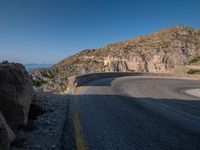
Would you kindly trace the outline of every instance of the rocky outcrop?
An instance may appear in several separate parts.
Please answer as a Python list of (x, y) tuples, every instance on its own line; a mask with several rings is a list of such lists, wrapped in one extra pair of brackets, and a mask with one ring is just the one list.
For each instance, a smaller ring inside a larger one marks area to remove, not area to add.
[(0, 110), (0, 149), (3, 150), (9, 150), (10, 144), (14, 139), (14, 134), (13, 132), (7, 124)]
[(50, 73), (53, 74), (54, 78), (46, 82), (54, 82), (56, 78), (59, 79), (60, 77), (65, 78), (70, 76), (74, 76), (83, 74), (101, 72), (122, 72), (127, 71), (134, 72), (132, 71), (141, 72), (168, 73), (184, 74), (188, 71), (188, 63), (196, 57), (200, 56), (200, 31), (184, 26), (176, 26), (153, 34), (139, 37), (132, 40), (117, 43), (108, 45), (102, 48), (85, 50), (63, 60), (49, 69), (36, 71), (36, 72), (32, 74), (34, 79), (46, 77), (46, 75)]
[(32, 79), (28, 73), (22, 65), (13, 63), (3, 62), (4, 63), (0, 63), (0, 111), (2, 114), (0, 113), (0, 147), (8, 147), (10, 142), (13, 138), (13, 134), (10, 128), (13, 129), (17, 129), (19, 126), (24, 125), (27, 123), (28, 119), (29, 110), (33, 95), (33, 88)]
[(2, 112), (7, 122), (11, 128), (15, 128), (19, 126), (19, 125), (23, 125), (27, 123), (28, 117), (29, 108), (30, 106), (33, 94), (32, 84), (32, 80), (30, 76), (23, 66), (19, 64), (9, 63), (5, 63), (7, 64), (0, 64), (0, 109)]
[(68, 85), (68, 80), (65, 76), (65, 78), (57, 77), (59, 78), (56, 78), (52, 80), (51, 80), (42, 86), (41, 89), (45, 92), (50, 92), (57, 93), (61, 91), (65, 91), (67, 89)]

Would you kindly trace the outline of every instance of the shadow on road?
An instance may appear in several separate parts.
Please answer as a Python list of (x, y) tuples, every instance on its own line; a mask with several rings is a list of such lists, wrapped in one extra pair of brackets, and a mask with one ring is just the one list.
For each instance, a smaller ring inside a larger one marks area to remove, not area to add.
[(78, 110), (83, 128), (83, 132), (90, 149), (99, 149), (97, 148), (106, 149), (137, 149), (141, 150), (146, 149), (160, 149), (193, 150), (200, 150), (200, 101), (197, 99), (192, 100), (182, 99), (158, 99), (115, 95), (82, 94), (79, 95)]

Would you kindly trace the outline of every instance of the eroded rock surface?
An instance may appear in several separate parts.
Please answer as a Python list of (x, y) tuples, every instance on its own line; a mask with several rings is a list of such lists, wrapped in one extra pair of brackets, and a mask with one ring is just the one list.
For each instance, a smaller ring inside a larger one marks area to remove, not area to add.
[(5, 62), (0, 63), (0, 148), (1, 150), (5, 150), (9, 149), (10, 145), (14, 138), (15, 137), (13, 131), (22, 125), (22, 126), (26, 124), (28, 120), (28, 117), (30, 105), (32, 101), (33, 93), (33, 88), (32, 79), (31, 77), (25, 69), (23, 65), (14, 63), (8, 63), (7, 61), (3, 61)]
[(30, 76), (23, 66), (21, 64), (9, 63), (4, 63), (6, 64), (1, 63), (0, 66), (0, 109), (2, 112), (8, 124), (11, 128), (16, 128), (20, 125), (23, 125), (27, 123), (29, 110), (33, 95), (32, 80)]
[(7, 124), (0, 110), (0, 150), (9, 150), (10, 144), (14, 139), (14, 134), (13, 132)]

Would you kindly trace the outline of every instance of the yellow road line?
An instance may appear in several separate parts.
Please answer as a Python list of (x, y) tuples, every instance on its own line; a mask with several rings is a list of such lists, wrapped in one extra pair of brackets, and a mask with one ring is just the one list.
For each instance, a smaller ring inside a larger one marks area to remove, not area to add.
[(85, 140), (83, 135), (82, 133), (82, 129), (80, 120), (80, 116), (78, 110), (77, 110), (80, 93), (83, 91), (84, 87), (81, 87), (77, 89), (75, 93), (76, 94), (73, 100), (73, 121), (75, 136), (77, 150), (85, 150), (89, 149), (87, 147), (86, 140)]

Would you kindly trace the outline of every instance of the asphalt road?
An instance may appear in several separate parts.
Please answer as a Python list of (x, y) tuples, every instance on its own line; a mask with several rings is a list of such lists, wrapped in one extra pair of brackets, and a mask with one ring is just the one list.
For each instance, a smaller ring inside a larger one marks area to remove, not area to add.
[(200, 81), (178, 79), (151, 77), (120, 77), (122, 78), (103, 79), (91, 83), (78, 89), (70, 105), (71, 125), (70, 132), (74, 139), (75, 146), (71, 147), (69, 143), (68, 148), (71, 149), (112, 150), (200, 150), (200, 98), (189, 95), (183, 91), (187, 90), (187, 89), (200, 88)]

